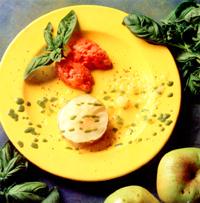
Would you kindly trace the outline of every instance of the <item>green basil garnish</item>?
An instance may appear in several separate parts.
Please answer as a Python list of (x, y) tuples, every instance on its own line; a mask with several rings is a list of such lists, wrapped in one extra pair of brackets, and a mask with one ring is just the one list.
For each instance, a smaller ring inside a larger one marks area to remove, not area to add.
[(25, 72), (24, 79), (27, 79), (29, 75), (43, 66), (49, 65), (54, 62), (56, 61), (60, 61), (63, 56), (63, 52), (64, 47), (68, 42), (72, 35), (76, 27), (77, 23), (77, 17), (74, 11), (72, 10), (61, 20), (58, 26), (58, 29), (57, 34), (54, 39), (53, 36), (53, 27), (51, 23), (49, 22), (44, 30), (44, 38), (46, 42), (47, 46), (46, 47), (46, 53), (42, 55), (34, 57), (28, 66)]
[(50, 65), (53, 61), (50, 56), (51, 52), (40, 56), (34, 57), (31, 62), (28, 66), (25, 72), (25, 79), (28, 78), (29, 75), (33, 72), (39, 69), (41, 66)]
[(40, 182), (26, 182), (24, 183), (23, 183), (16, 185), (10, 187), (6, 190), (5, 195), (8, 202), (16, 202), (14, 203), (21, 202), (40, 202), (45, 199), (45, 195), (46, 197), (49, 191), (47, 184)]
[(134, 14), (131, 14), (124, 18), (123, 24), (127, 26), (131, 32), (132, 32), (137, 35), (137, 37), (143, 38), (151, 42), (155, 42), (156, 40), (156, 43), (162, 42), (162, 34), (160, 25), (155, 21), (146, 16)]
[(0, 202), (11, 203), (20, 203), (24, 202), (24, 203), (28, 202), (33, 203), (60, 203), (60, 195), (56, 186), (50, 189), (46, 183), (37, 181), (31, 182), (23, 182), (26, 177), (24, 174), (26, 174), (25, 172), (28, 168), (28, 163), (22, 155), (8, 142), (4, 147), (0, 149)]
[(48, 196), (41, 202), (44, 203), (59, 203), (60, 201), (60, 195), (57, 188), (55, 186), (50, 192)]
[(51, 23), (49, 22), (44, 30), (44, 37), (47, 44), (47, 46), (46, 50), (50, 51), (54, 50), (54, 45), (52, 33), (53, 31), (53, 27)]
[(130, 14), (123, 19), (123, 24), (128, 27), (131, 32), (138, 37), (142, 38), (151, 43), (155, 44), (159, 44), (168, 46), (172, 53), (176, 61), (182, 77), (185, 88), (185, 90), (189, 90), (191, 94), (196, 95), (200, 95), (200, 23), (200, 5), (194, 0), (188, 0), (181, 3), (171, 12), (168, 17), (160, 22), (157, 22), (147, 16), (134, 14)]

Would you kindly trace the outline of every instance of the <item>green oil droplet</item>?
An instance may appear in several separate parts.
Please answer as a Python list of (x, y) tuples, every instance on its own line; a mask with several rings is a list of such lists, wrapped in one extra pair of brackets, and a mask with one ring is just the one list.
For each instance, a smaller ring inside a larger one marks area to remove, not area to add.
[(38, 144), (33, 142), (32, 144), (31, 142), (31, 147), (35, 149), (38, 149)]
[(17, 143), (21, 149), (24, 145), (24, 143), (22, 141), (18, 141)]

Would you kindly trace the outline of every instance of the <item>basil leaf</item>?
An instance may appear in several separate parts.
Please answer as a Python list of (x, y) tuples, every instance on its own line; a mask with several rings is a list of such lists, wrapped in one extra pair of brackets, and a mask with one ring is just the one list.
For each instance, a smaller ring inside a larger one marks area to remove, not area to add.
[(2, 171), (11, 159), (12, 157), (12, 148), (10, 143), (8, 143), (1, 149), (0, 153), (1, 165), (1, 169)]
[(190, 60), (196, 60), (200, 62), (200, 54), (195, 52), (184, 52), (180, 54), (179, 54), (177, 58), (175, 59), (179, 62), (184, 63)]
[(60, 196), (57, 188), (55, 186), (50, 192), (48, 196), (41, 202), (43, 203), (60, 203)]
[(77, 17), (74, 11), (72, 10), (61, 20), (58, 26), (57, 37), (56, 35), (55, 40), (52, 35), (53, 27), (51, 23), (50, 24), (49, 22), (44, 31), (44, 37), (47, 44), (47, 51), (49, 51), (49, 52), (40, 56), (38, 56), (32, 59), (26, 70), (24, 75), (24, 79), (27, 79), (30, 74), (41, 67), (42, 66), (49, 65), (53, 62), (56, 61), (60, 61), (63, 55), (62, 50), (65, 45), (69, 40), (71, 36), (75, 29), (77, 22)]
[(53, 50), (50, 54), (49, 56), (52, 61), (56, 61), (56, 62), (61, 60), (62, 56), (62, 50), (60, 48), (56, 48), (58, 49)]
[(6, 181), (12, 177), (17, 175), (17, 173), (21, 172), (27, 168), (27, 165), (26, 161), (25, 163), (20, 163), (21, 157), (22, 156), (17, 156), (10, 160), (10, 162), (8, 162), (7, 166), (5, 166), (4, 170), (0, 173), (0, 177), (3, 178), (4, 181)]
[(31, 63), (29, 64), (25, 72), (24, 79), (28, 78), (29, 75), (33, 72), (38, 69), (42, 66), (51, 64), (53, 62), (51, 58), (50, 57), (50, 53), (45, 54), (40, 56), (38, 56), (32, 59)]
[(44, 30), (44, 37), (47, 44), (47, 49), (48, 51), (52, 51), (54, 49), (53, 36), (52, 37), (53, 28), (52, 24), (49, 22)]
[(26, 182), (21, 184), (15, 185), (9, 188), (8, 189), (6, 192), (6, 199), (10, 202), (20, 203), (25, 202), (23, 203), (32, 202), (41, 202), (45, 197), (48, 193), (48, 187), (45, 183), (41, 182)]
[(55, 41), (59, 41), (60, 43), (57, 42), (57, 47), (55, 48), (58, 48), (58, 44), (60, 48), (61, 44), (63, 46), (68, 42), (71, 36), (74, 31), (77, 24), (77, 17), (74, 11), (72, 9), (60, 22), (58, 26), (57, 37)]
[(125, 25), (129, 28), (130, 31), (138, 37), (143, 38), (150, 42), (155, 43), (163, 43), (163, 36), (162, 32), (161, 27), (158, 23), (148, 17), (144, 16), (145, 15), (130, 14), (124, 18), (123, 23)]
[(57, 35), (54, 40), (54, 45), (56, 49), (58, 48), (62, 48), (63, 44), (63, 36), (61, 35)]
[(186, 85), (194, 95), (199, 95), (200, 93), (200, 67), (198, 67), (198, 69), (192, 73), (190, 75), (187, 81)]
[(188, 17), (196, 6), (197, 8), (197, 5), (195, 1), (193, 0), (189, 0), (185, 1), (178, 5), (168, 16), (164, 21), (165, 22), (170, 22), (170, 21), (172, 22), (181, 20), (185, 19), (188, 20), (188, 19), (187, 15)]
[(8, 142), (1, 150), (1, 161), (0, 180), (0, 184), (5, 184), (9, 181), (13, 179), (15, 177), (20, 173), (27, 169), (28, 165), (28, 162), (25, 160), (24, 159), (21, 154), (18, 153), (12, 145)]

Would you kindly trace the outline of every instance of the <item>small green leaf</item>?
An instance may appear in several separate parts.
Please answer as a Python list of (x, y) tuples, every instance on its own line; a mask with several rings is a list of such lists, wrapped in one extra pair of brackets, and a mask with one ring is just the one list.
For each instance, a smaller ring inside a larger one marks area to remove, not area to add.
[(26, 79), (31, 73), (38, 69), (42, 66), (48, 65), (52, 63), (53, 62), (51, 58), (50, 57), (50, 53), (45, 54), (40, 56), (38, 56), (32, 59), (31, 63), (29, 64), (25, 72), (24, 78)]
[(195, 95), (199, 95), (200, 93), (200, 66), (198, 69), (191, 74), (190, 75), (187, 81), (186, 86), (187, 87), (190, 89), (191, 93), (193, 93)]
[(177, 56), (176, 60), (179, 62), (185, 63), (186, 62), (190, 60), (200, 60), (200, 54), (195, 52), (183, 52)]
[(61, 35), (57, 35), (54, 40), (54, 45), (56, 49), (59, 48), (61, 48), (63, 45), (63, 36)]
[(69, 40), (71, 36), (74, 31), (77, 24), (77, 17), (74, 11), (72, 9), (60, 22), (58, 26), (57, 36), (58, 35), (60, 39), (61, 41), (62, 39), (62, 46), (64, 46)]
[(52, 34), (53, 30), (53, 27), (51, 23), (48, 23), (44, 31), (44, 37), (47, 44), (47, 51), (49, 51), (49, 52), (39, 56), (33, 58), (26, 70), (24, 75), (24, 79), (27, 79), (30, 74), (43, 66), (49, 65), (55, 61), (60, 61), (63, 55), (62, 50), (65, 45), (69, 40), (71, 36), (75, 29), (77, 22), (77, 17), (74, 11), (72, 10), (61, 20), (58, 26), (57, 36), (54, 39)]
[(41, 202), (47, 196), (48, 192), (48, 187), (45, 183), (41, 182), (24, 182), (26, 183), (19, 184), (9, 188), (6, 192), (6, 197), (9, 201), (10, 202), (21, 202), (25, 203), (30, 202)]
[(60, 203), (60, 195), (57, 188), (55, 186), (50, 192), (48, 196), (41, 202), (43, 203)]
[(11, 180), (12, 180), (20, 173), (27, 169), (28, 165), (28, 162), (25, 160), (24, 159), (21, 154), (19, 154), (12, 145), (8, 142), (1, 150), (1, 154), (0, 158), (1, 162), (0, 179), (0, 184), (5, 184)]
[(187, 19), (186, 17), (197, 5), (197, 3), (193, 0), (187, 0), (181, 3), (168, 15), (164, 21), (165, 22), (173, 22), (185, 19)]
[(1, 164), (3, 170), (5, 167), (8, 163), (12, 157), (13, 156), (12, 151), (12, 147), (10, 143), (8, 143), (10, 142), (6, 143), (4, 147), (1, 149), (1, 154), (0, 152)]
[(163, 36), (160, 25), (152, 19), (149, 18), (149, 17), (142, 15), (132, 14), (130, 14), (124, 18), (123, 23), (125, 25), (129, 28), (130, 31), (138, 37), (142, 38), (153, 43), (163, 43)]
[(53, 36), (52, 37), (53, 28), (52, 24), (49, 22), (44, 30), (44, 37), (47, 44), (47, 49), (48, 51), (52, 51), (54, 49)]

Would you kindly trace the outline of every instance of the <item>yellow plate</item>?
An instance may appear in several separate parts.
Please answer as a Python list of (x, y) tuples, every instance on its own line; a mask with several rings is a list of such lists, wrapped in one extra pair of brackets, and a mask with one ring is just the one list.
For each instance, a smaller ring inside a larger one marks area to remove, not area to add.
[[(17, 35), (3, 56), (0, 71), (0, 118), (3, 126), (10, 140), (21, 153), (30, 161), (42, 169), (59, 176), (75, 180), (88, 181), (98, 181), (112, 179), (129, 173), (144, 165), (154, 157), (164, 145), (170, 136), (175, 125), (179, 112), (181, 96), (181, 91), (179, 75), (173, 58), (166, 47), (151, 45), (142, 40), (137, 38), (122, 24), (122, 20), (128, 14), (115, 9), (98, 6), (85, 5), (68, 7), (53, 11), (41, 17), (33, 22)], [(23, 77), (26, 66), (30, 61), (44, 46), (43, 30), (49, 21), (56, 28), (60, 19), (73, 9), (77, 14), (81, 30), (84, 36), (94, 41), (107, 51), (114, 65), (113, 69), (108, 71), (92, 71), (95, 81), (95, 85), (91, 94), (103, 102), (108, 110), (112, 127), (106, 135), (98, 142), (90, 145), (76, 146), (64, 139), (58, 129), (57, 120), (57, 114), (60, 108), (68, 101), (75, 96), (84, 93), (68, 87), (56, 78), (40, 84), (29, 84), (24, 82)], [(19, 105), (15, 103), (17, 98), (23, 98), (25, 102), (25, 112), (18, 112)], [(42, 97), (47, 97), (45, 113), (37, 103)], [(20, 116), (17, 122), (7, 114), (11, 108)], [(37, 135), (25, 132), (26, 127), (34, 127)], [(31, 106), (26, 105), (29, 100)], [(57, 100), (51, 99), (56, 96)]]

